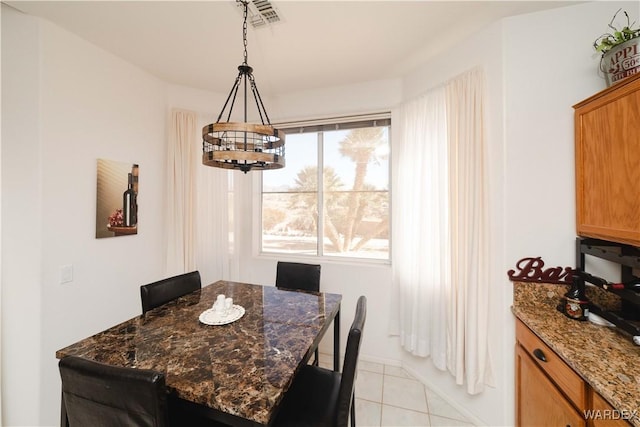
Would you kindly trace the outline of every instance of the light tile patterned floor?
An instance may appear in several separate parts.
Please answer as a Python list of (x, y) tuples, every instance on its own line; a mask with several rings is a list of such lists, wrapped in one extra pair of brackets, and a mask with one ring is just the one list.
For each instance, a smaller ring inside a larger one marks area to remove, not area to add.
[[(402, 368), (359, 360), (358, 365), (358, 374), (355, 393), (356, 399), (356, 418), (358, 427), (392, 427), (409, 426), (413, 427), (450, 426), (473, 427), (471, 423), (455, 409), (436, 394), (410, 375)], [(330, 355), (320, 353), (320, 365), (327, 368), (332, 369), (332, 359)]]

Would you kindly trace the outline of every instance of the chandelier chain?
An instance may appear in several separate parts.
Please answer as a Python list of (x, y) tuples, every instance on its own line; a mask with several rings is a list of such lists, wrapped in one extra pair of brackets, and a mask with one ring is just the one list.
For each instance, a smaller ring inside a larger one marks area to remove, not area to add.
[(243, 4), (244, 8), (243, 17), (243, 36), (244, 56), (244, 65), (248, 65), (247, 41), (247, 29), (248, 7), (248, 0), (237, 0), (239, 1)]

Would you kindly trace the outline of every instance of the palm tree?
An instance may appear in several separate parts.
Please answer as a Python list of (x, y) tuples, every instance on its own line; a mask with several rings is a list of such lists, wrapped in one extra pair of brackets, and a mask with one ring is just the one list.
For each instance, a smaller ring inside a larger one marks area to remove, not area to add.
[[(332, 166), (326, 166), (323, 171), (323, 205), (324, 234), (336, 252), (357, 251), (373, 238), (389, 231), (387, 190), (380, 191), (365, 182), (368, 165), (379, 161), (378, 149), (387, 143), (386, 128), (382, 127), (354, 129), (349, 131), (339, 143), (339, 153), (355, 162), (355, 172), (353, 185), (348, 190)], [(290, 199), (289, 208), (295, 215), (295, 228), (314, 234), (317, 231), (319, 218), (317, 194), (318, 186), (318, 166), (307, 166), (298, 172), (294, 186), (295, 196)], [(374, 227), (368, 227), (364, 231), (361, 226), (365, 218), (379, 218), (383, 219)]]
[[(318, 226), (317, 185), (318, 170), (317, 166), (307, 166), (298, 172), (293, 189), (296, 193), (296, 196), (292, 198), (289, 208), (296, 212), (296, 227), (303, 229), (316, 231)], [(324, 199), (323, 207), (324, 229), (327, 236), (337, 251), (343, 252), (343, 243), (331, 217), (330, 212), (335, 211), (336, 207), (340, 205), (339, 192), (344, 186), (340, 178), (332, 167), (325, 167), (323, 173), (323, 187), (327, 192)]]
[[(362, 220), (363, 215), (367, 202), (365, 195), (366, 187), (365, 180), (369, 163), (378, 163), (377, 151), (387, 140), (385, 132), (386, 127), (370, 127), (366, 128), (360, 128), (351, 130), (340, 143), (339, 152), (344, 156), (349, 157), (355, 164), (355, 175), (352, 190), (349, 194), (347, 205), (347, 216), (345, 226), (343, 243), (345, 250), (352, 249), (352, 243), (356, 235), (358, 225)], [(358, 247), (363, 246), (360, 241)]]

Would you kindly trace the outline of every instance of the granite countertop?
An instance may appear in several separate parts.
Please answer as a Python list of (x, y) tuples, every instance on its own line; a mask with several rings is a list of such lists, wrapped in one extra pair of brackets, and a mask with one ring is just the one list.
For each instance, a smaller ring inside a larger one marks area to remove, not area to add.
[[(341, 296), (335, 294), (281, 290), (275, 287), (254, 285), (224, 281), (220, 281), (186, 295), (90, 337), (57, 351), (56, 358), (73, 355), (112, 365), (157, 370), (165, 375), (167, 385), (180, 398), (206, 406), (214, 410), (237, 416), (261, 425), (267, 425), (300, 365), (310, 356), (313, 347), (327, 329), (340, 308)], [(206, 325), (198, 321), (199, 315), (211, 307), (218, 294), (224, 294), (246, 309), (244, 316), (232, 323), (219, 326)]]
[(600, 326), (588, 321), (578, 321), (567, 318), (556, 309), (561, 297), (567, 292), (568, 287), (564, 285), (542, 283), (514, 282), (513, 313), (552, 349), (596, 391), (616, 409), (622, 413), (636, 415), (630, 420), (633, 425), (640, 427), (640, 346), (634, 345), (629, 335), (615, 328)]

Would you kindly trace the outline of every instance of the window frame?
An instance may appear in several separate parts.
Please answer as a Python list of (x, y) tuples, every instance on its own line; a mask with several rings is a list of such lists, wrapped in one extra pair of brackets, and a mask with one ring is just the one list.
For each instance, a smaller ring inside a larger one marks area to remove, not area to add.
[[(254, 257), (262, 259), (269, 259), (288, 260), (302, 262), (322, 262), (355, 265), (359, 264), (368, 265), (390, 265), (392, 256), (392, 164), (392, 125), (390, 111), (378, 113), (300, 121), (284, 122), (273, 125), (279, 129), (283, 129), (285, 135), (335, 130), (345, 130), (366, 127), (382, 126), (378, 122), (389, 127), (388, 134), (389, 151), (388, 158), (388, 187), (389, 221), (388, 254), (387, 259), (357, 257), (353, 256), (325, 255), (323, 245), (324, 221), (319, 221), (316, 241), (318, 254), (312, 255), (297, 253), (275, 252), (265, 252), (262, 247), (263, 234), (262, 223), (263, 174), (270, 171), (265, 171), (255, 174), (252, 182), (253, 192), (253, 229), (252, 236)], [(319, 176), (324, 168), (323, 144), (319, 143), (317, 149)], [(319, 203), (324, 203), (323, 192), (319, 187), (317, 196)], [(286, 158), (286, 142), (285, 144), (285, 160)]]

